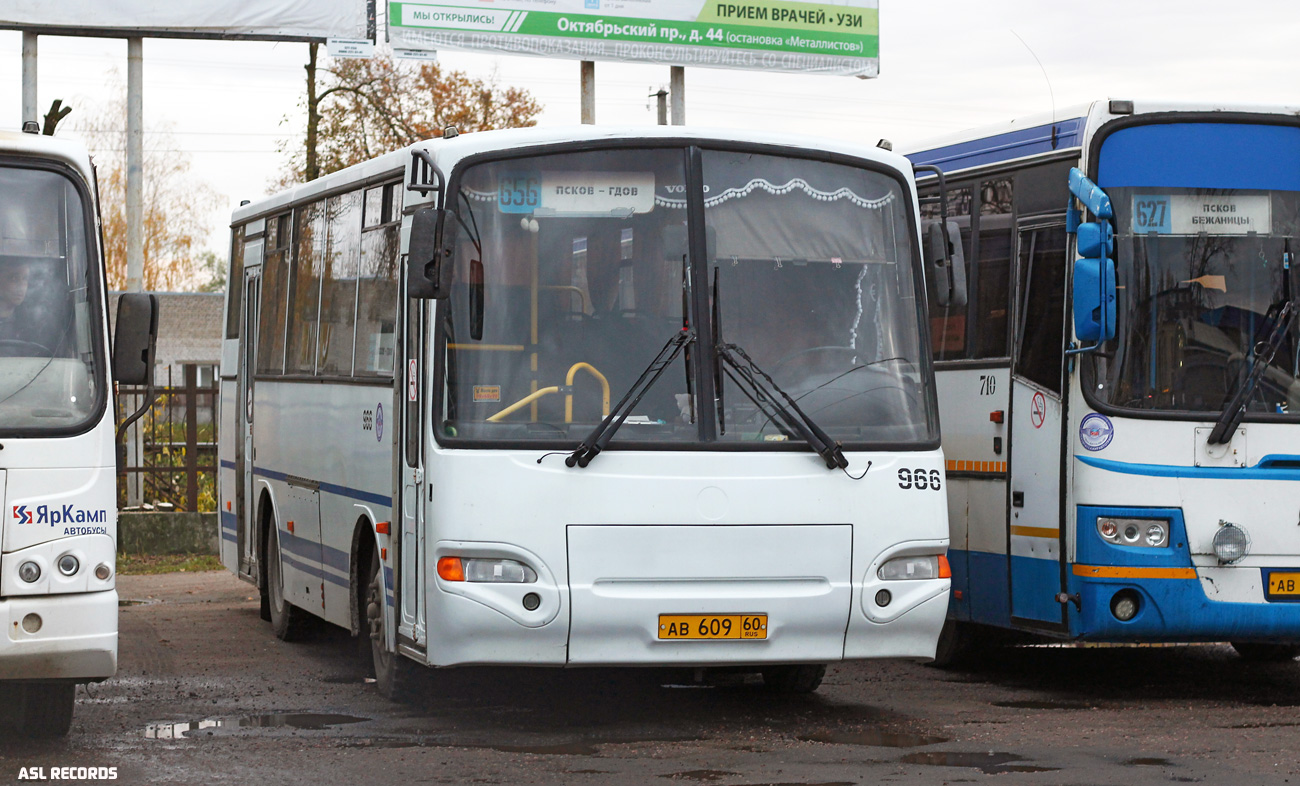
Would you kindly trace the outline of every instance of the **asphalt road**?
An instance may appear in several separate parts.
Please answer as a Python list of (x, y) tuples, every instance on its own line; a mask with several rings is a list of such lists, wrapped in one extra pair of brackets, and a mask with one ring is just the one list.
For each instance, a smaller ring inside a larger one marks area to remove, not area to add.
[(150, 602), (121, 607), (120, 672), (115, 679), (79, 692), (73, 730), (65, 740), (32, 742), (0, 729), (0, 782), (15, 781), (31, 767), (116, 767), (117, 783), (238, 784), (607, 784), (863, 784), (1018, 783), (1035, 784), (1300, 783), (1300, 663), (1255, 666), (1238, 659), (1226, 645), (1155, 648), (1021, 648), (1004, 650), (978, 669), (950, 673), (906, 661), (835, 665), (814, 696), (781, 698), (742, 676), (698, 686), (687, 675), (633, 670), (463, 670), (439, 672), (415, 705), (392, 704), (378, 696), (361, 668), (355, 643), (341, 631), (323, 630), (310, 642), (284, 645), (259, 618), (252, 588), (221, 572), (119, 578), (121, 597)]

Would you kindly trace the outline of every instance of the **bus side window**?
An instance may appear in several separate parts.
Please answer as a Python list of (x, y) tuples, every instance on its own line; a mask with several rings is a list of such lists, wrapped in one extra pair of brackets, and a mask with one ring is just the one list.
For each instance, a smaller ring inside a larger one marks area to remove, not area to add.
[(244, 225), (235, 228), (232, 233), (230, 259), (227, 277), (227, 301), (225, 339), (239, 339), (241, 316), (240, 312), (243, 286)]
[(980, 196), (975, 272), (975, 295), (973, 299), (975, 343), (973, 358), (1004, 358), (1009, 356), (1008, 346), (1011, 282), (1011, 265), (1015, 239), (1012, 209), (1012, 182), (1009, 178), (983, 181), (979, 188)]
[[(934, 360), (961, 359), (967, 357), (969, 305), (943, 307), (938, 305), (933, 283), (927, 276), (931, 344)], [(971, 261), (971, 219), (972, 189), (968, 187), (949, 188), (948, 219), (958, 224), (960, 228), (964, 257)], [(937, 220), (941, 217), (940, 206), (934, 203), (921, 205), (922, 220)]]
[(1064, 225), (1022, 230), (1019, 242), (1019, 299), (1021, 313), (1015, 373), (1059, 395), (1062, 389), (1064, 329), (1065, 254), (1066, 240)]
[(263, 278), (258, 330), (257, 374), (281, 374), (284, 370), (284, 343), (290, 260), (289, 246), (292, 238), (292, 226), (289, 213), (267, 219), (265, 262), (263, 266)]

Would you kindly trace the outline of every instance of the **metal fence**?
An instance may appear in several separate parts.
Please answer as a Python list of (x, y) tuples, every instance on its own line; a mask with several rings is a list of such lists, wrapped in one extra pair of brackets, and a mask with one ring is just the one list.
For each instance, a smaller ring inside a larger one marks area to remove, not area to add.
[[(118, 477), (118, 508), (146, 505), (184, 511), (212, 512), (216, 510), (217, 434), (217, 387), (199, 387), (197, 366), (185, 364), (181, 380), (174, 380), (171, 367), (167, 368), (166, 385), (154, 388), (155, 399), (148, 412), (128, 429), (124, 437), (127, 455), (124, 470)], [(117, 393), (118, 419), (124, 419), (140, 407), (146, 394), (145, 387), (121, 386)]]

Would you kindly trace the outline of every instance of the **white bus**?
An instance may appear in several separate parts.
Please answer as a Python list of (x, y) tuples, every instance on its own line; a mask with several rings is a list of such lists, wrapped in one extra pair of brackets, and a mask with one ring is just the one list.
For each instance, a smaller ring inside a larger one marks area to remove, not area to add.
[(399, 697), (412, 667), (480, 664), (745, 666), (781, 690), (815, 690), (827, 663), (847, 658), (932, 657), (948, 601), (946, 506), (923, 300), (919, 224), (911, 165), (886, 150), (766, 134), (582, 127), (479, 132), (417, 144), (243, 207), (235, 212), (221, 392), (222, 561), (262, 590), (264, 615), (286, 641), (314, 616), (369, 637), (379, 690)]
[[(0, 488), (4, 501), (0, 530), (0, 617), (8, 631), (0, 639), (0, 695), (19, 732), (37, 736), (66, 734), (72, 720), (76, 684), (107, 679), (115, 674), (117, 653), (115, 410), (109, 368), (107, 304), (93, 167), (84, 147), (32, 133), (0, 132)], [(115, 358), (118, 382), (143, 384), (153, 355), (149, 336), (156, 333), (156, 305), (152, 295), (127, 295), (120, 302)]]
[(1230, 641), (1243, 658), (1290, 659), (1300, 653), (1300, 351), (1293, 256), (1300, 248), (1300, 134), (1297, 107), (1199, 106), (1145, 101), (1111, 100), (939, 141), (909, 156), (947, 173), (948, 213), (961, 224), (970, 284), (969, 304), (931, 307), (931, 338), (937, 371), (952, 530), (953, 599), (939, 660), (949, 659), (998, 628), (1068, 639), (1098, 641)]

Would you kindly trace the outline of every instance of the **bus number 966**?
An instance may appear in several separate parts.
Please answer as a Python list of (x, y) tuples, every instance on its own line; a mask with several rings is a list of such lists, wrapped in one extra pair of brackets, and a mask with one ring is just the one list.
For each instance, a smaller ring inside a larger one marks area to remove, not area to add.
[(903, 468), (898, 470), (899, 488), (906, 490), (912, 489), (921, 490), (930, 490), (937, 491), (941, 490), (942, 478), (940, 471), (936, 469), (927, 470), (923, 469), (909, 469)]

